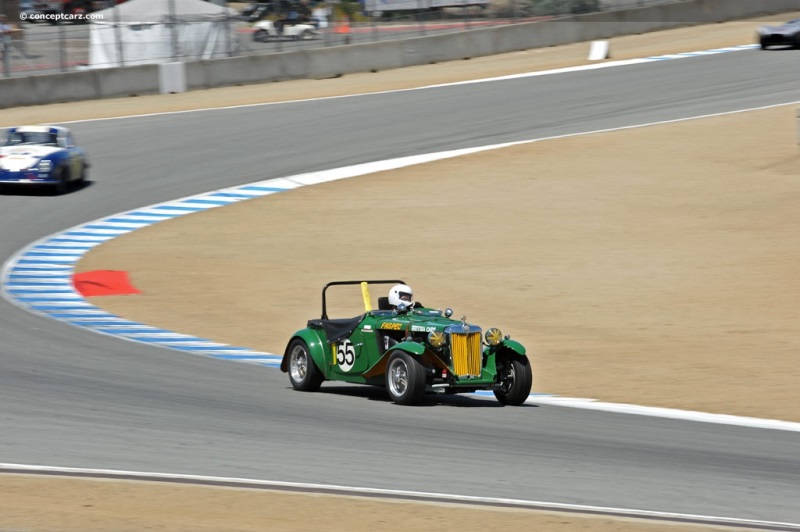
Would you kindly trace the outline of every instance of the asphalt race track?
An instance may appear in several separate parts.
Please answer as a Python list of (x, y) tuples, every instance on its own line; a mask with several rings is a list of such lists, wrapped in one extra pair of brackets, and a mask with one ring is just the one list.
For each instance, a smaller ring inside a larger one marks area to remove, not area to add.
[[(794, 523), (800, 523), (797, 486), (800, 475), (800, 436), (794, 432), (708, 424), (549, 406), (502, 408), (495, 402), (469, 397), (447, 397), (420, 408), (396, 407), (372, 389), (326, 384), (318, 394), (291, 393), (285, 374), (112, 339), (29, 314), (3, 300), (0, 304), (0, 462), (8, 463), (204, 475), (496, 497)], [(81, 122), (70, 125), (92, 157), (94, 185), (62, 197), (32, 194), (0, 195), (1, 255), (3, 262), (29, 243), (68, 227), (130, 209), (209, 190), (271, 178), (415, 154), (585, 132), (800, 101), (800, 77), (796, 54), (748, 50), (590, 71), (343, 98), (115, 120)]]

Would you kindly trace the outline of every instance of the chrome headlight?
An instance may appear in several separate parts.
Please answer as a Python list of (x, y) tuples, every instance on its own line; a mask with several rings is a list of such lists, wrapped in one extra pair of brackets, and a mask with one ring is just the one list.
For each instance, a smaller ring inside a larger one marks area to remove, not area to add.
[(489, 328), (485, 333), (485, 337), (486, 343), (490, 346), (495, 346), (500, 344), (503, 339), (502, 332), (497, 328)]
[(34, 168), (38, 169), (38, 171), (43, 172), (50, 172), (52, 168), (52, 163), (51, 161), (46, 159), (41, 159), (37, 165), (34, 165)]
[(442, 347), (446, 342), (446, 336), (444, 332), (440, 331), (433, 331), (428, 334), (428, 342), (433, 348), (438, 349)]

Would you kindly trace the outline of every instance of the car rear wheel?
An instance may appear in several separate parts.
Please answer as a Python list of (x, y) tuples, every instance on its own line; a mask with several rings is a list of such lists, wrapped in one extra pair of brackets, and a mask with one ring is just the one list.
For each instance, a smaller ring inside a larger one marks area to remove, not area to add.
[(523, 404), (527, 399), (530, 394), (532, 386), (532, 372), (527, 359), (515, 358), (509, 358), (498, 362), (497, 367), (501, 385), (501, 388), (494, 390), (494, 395), (501, 404), (506, 405), (517, 406)]
[(323, 380), (323, 376), (310, 355), (309, 349), (305, 341), (296, 338), (291, 344), (289, 348), (289, 376), (291, 384), (295, 390), (304, 391), (315, 391), (319, 388)]
[(267, 31), (262, 29), (260, 29), (255, 31), (253, 35), (253, 40), (256, 42), (266, 43), (269, 39), (269, 35)]
[(385, 376), (387, 390), (391, 400), (396, 404), (405, 405), (415, 404), (421, 400), (425, 392), (425, 375), (423, 365), (415, 358), (403, 351), (396, 351), (390, 355)]

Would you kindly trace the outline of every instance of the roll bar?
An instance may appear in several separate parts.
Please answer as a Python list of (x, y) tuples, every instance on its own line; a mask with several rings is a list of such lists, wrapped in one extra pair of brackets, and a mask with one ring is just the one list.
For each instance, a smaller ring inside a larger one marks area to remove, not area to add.
[(332, 286), (347, 285), (359, 285), (365, 282), (369, 284), (407, 284), (401, 280), (353, 280), (351, 281), (336, 281), (327, 283), (323, 288), (322, 293), (322, 312), (321, 319), (328, 319), (327, 313), (326, 294), (327, 289)]

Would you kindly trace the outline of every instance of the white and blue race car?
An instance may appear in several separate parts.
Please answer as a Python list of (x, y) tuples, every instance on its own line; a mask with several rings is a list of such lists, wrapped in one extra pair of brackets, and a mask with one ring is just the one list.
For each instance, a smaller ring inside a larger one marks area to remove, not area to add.
[(0, 146), (0, 185), (19, 185), (30, 186), (45, 185), (53, 188), (55, 192), (61, 194), (65, 193), (72, 182), (83, 182), (86, 178), (89, 165), (85, 151), (77, 146), (73, 135), (67, 128), (55, 126), (23, 126), (8, 129)]

